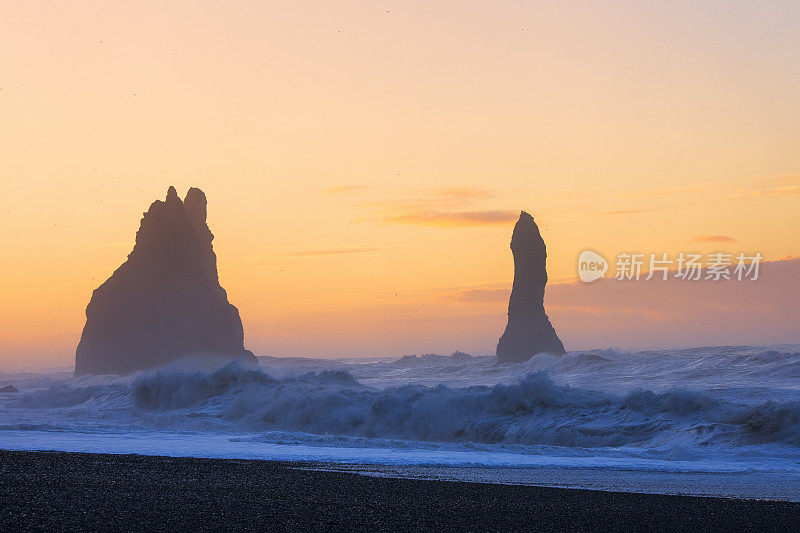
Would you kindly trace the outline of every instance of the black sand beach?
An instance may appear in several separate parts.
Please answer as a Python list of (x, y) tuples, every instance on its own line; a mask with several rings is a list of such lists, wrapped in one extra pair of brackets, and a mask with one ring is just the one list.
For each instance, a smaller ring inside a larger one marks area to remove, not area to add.
[(442, 530), (635, 531), (720, 530), (795, 531), (800, 519), (800, 504), (783, 502), (637, 494), (521, 486), (369, 477), (351, 473), (304, 470), (297, 464), (250, 460), (228, 460), (47, 452), (0, 452), (0, 531), (58, 530), (310, 530)]

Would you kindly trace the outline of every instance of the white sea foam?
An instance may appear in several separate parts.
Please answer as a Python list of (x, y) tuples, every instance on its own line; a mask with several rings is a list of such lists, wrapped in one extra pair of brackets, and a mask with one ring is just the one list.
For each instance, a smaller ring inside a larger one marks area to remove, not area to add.
[(659, 471), (754, 472), (800, 476), (797, 458), (800, 454), (800, 353), (797, 346), (772, 347), (720, 347), (670, 351), (629, 352), (609, 350), (570, 353), (560, 358), (541, 354), (524, 364), (496, 365), (491, 357), (429, 355), (377, 361), (262, 358), (259, 370), (232, 363), (215, 370), (191, 371), (177, 366), (121, 378), (104, 376), (74, 378), (67, 372), (0, 374), (0, 385), (13, 384), (21, 393), (0, 395), (0, 447), (112, 450), (116, 447), (148, 454), (149, 442), (159, 442), (158, 450), (195, 450), (195, 455), (213, 444), (212, 456), (317, 457), (320, 450), (341, 450), (322, 455), (347, 462), (417, 464), (450, 458), (446, 464), (595, 467)]

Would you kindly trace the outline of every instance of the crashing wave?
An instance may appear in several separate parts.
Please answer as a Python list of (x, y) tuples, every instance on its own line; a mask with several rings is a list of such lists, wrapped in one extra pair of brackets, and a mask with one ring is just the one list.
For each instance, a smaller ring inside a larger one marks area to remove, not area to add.
[[(257, 368), (232, 363), (215, 370), (188, 371), (186, 366), (169, 367), (124, 378), (111, 377), (71, 378), (66, 375), (19, 375), (11, 380), (22, 392), (0, 400), (1, 429), (34, 429), (123, 432), (137, 429), (234, 434), (302, 434), (306, 440), (317, 434), (327, 441), (420, 442), (503, 447), (548, 446), (577, 453), (578, 449), (632, 450), (656, 456), (673, 456), (690, 452), (699, 458), (710, 451), (762, 445), (784, 447), (790, 457), (800, 445), (800, 404), (797, 400), (800, 353), (793, 347), (767, 349), (742, 347), (642, 352), (603, 350), (570, 353), (559, 358), (541, 354), (521, 365), (495, 365), (491, 358), (467, 355), (410, 357), (366, 363), (304, 360), (303, 365)], [(684, 388), (670, 386), (678, 381)]]
[(408, 385), (378, 389), (366, 386), (344, 371), (326, 371), (278, 379), (261, 371), (229, 364), (213, 372), (186, 373), (163, 371), (143, 374), (126, 384), (93, 385), (69, 389), (62, 385), (24, 394), (19, 400), (19, 407), (40, 408), (70, 407), (127, 394), (132, 401), (127, 408), (138, 412), (141, 419), (160, 428), (170, 424), (191, 429), (193, 420), (211, 418), (232, 431), (296, 431), (312, 434), (443, 442), (461, 442), (588, 447), (644, 445), (656, 438), (686, 439), (687, 433), (704, 444), (780, 443), (800, 446), (800, 402), (770, 402), (749, 406), (715, 398), (701, 392), (677, 389), (660, 393), (644, 390), (619, 395), (556, 384), (545, 372), (532, 373), (513, 384), (463, 387)]

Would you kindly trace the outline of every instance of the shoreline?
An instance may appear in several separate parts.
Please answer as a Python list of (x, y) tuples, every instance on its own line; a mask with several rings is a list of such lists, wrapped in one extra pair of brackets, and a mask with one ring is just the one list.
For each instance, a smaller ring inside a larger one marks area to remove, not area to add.
[(4, 430), (0, 435), (0, 449), (23, 451), (43, 451), (220, 459), (263, 460), (318, 469), (358, 473), (365, 475), (446, 481), (475, 482), (651, 494), (763, 499), (800, 503), (800, 476), (795, 463), (761, 465), (754, 459), (744, 463), (718, 460), (708, 464), (686, 461), (617, 460), (603, 456), (578, 458), (493, 452), (470, 453), (465, 451), (419, 449), (399, 450), (391, 448), (348, 447), (264, 442), (241, 435), (209, 434), (188, 438), (181, 434), (158, 432), (128, 433), (85, 433), (32, 430)]
[(0, 525), (6, 530), (54, 529), (61, 530), (92, 529), (233, 529), (414, 530), (658, 530), (692, 529), (786, 531), (794, 529), (800, 517), (800, 504), (783, 501), (634, 493), (496, 483), (374, 476), (352, 471), (323, 469), (326, 465), (309, 462), (282, 462), (252, 459), (218, 459), (44, 451), (0, 451)]
[(632, 470), (598, 467), (562, 467), (556, 466), (528, 467), (438, 466), (362, 464), (350, 463), (315, 463), (297, 468), (336, 472), (345, 472), (368, 476), (422, 480), (464, 482), (498, 485), (511, 485), (572, 490), (587, 490), (599, 492), (700, 497), (740, 500), (777, 501), (791, 503), (800, 503), (800, 497), (794, 475), (789, 482), (786, 475), (760, 472), (673, 472)]

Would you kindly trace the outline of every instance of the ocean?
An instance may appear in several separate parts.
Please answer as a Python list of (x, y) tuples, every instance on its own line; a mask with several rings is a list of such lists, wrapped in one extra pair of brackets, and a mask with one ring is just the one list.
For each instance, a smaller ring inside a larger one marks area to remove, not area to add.
[(626, 351), (613, 349), (572, 352), (560, 357), (541, 354), (522, 364), (496, 364), (493, 357), (462, 354), (363, 359), (259, 358), (259, 368), (232, 363), (215, 368), (184, 361), (161, 369), (127, 376), (72, 376), (72, 369), (30, 372), (0, 373), (0, 387), (13, 384), (20, 392), (0, 394), (0, 450), (50, 450), (298, 461), (313, 463), (309, 468), (353, 470), (370, 475), (432, 478), (645, 492), (768, 498), (800, 501), (800, 345), (706, 347), (677, 350)]

